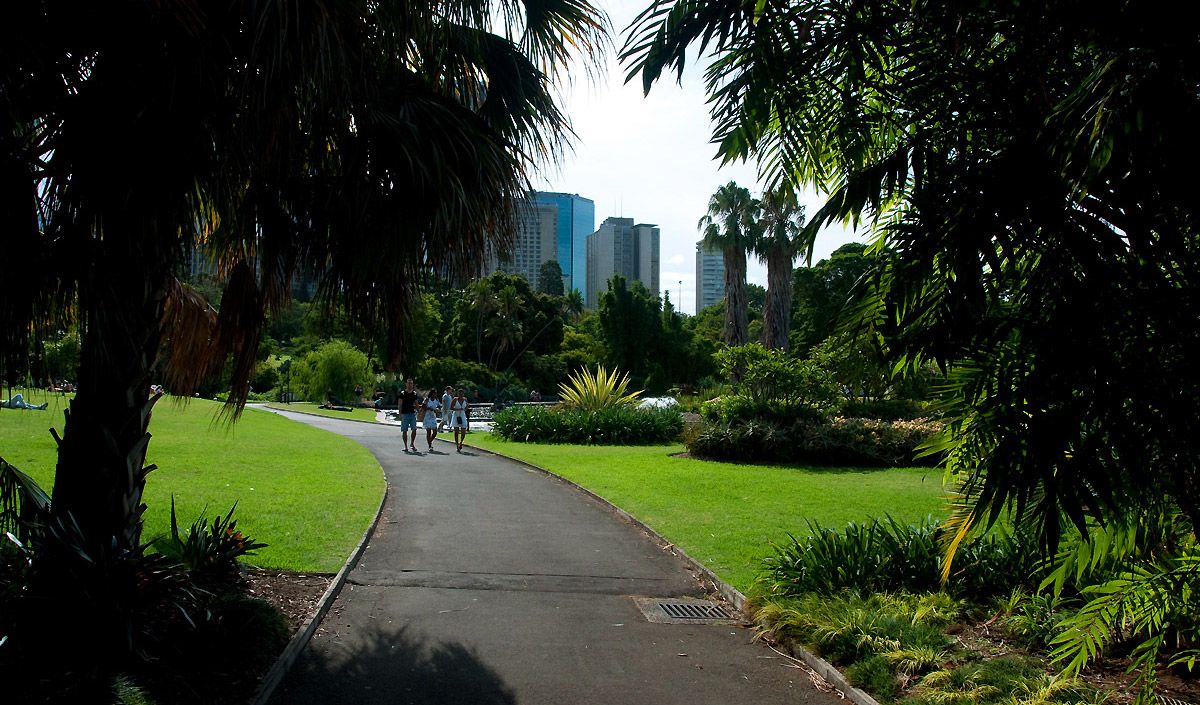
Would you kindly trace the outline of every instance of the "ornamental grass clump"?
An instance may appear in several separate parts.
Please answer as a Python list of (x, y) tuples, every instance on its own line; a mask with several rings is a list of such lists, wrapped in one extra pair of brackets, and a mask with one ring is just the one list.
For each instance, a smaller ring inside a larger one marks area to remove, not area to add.
[(627, 373), (619, 378), (617, 370), (607, 371), (600, 365), (594, 375), (587, 369), (580, 370), (577, 374), (569, 376), (569, 383), (560, 384), (559, 391), (565, 405), (584, 410), (594, 410), (633, 406), (641, 391), (627, 392), (629, 377)]

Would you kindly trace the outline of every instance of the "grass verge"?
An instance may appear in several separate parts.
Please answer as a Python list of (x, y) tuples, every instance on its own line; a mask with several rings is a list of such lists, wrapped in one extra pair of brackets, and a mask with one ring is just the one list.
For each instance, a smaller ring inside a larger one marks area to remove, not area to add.
[(946, 513), (940, 472), (930, 468), (799, 467), (771, 465), (745, 465), (671, 457), (684, 451), (683, 445), (653, 446), (587, 446), (513, 443), (483, 432), (469, 434), (467, 443), (533, 464), (581, 485), (628, 511), (743, 593), (749, 589), (765, 557), (771, 554), (770, 544), (788, 541), (788, 534), (807, 535), (809, 521), (841, 530), (849, 521), (864, 522), (889, 514), (899, 522), (919, 523), (930, 514), (940, 518)]
[(307, 413), (343, 419), (348, 419), (376, 423), (376, 410), (372, 408), (354, 407), (350, 412), (321, 409), (318, 404), (310, 402), (294, 402), (289, 404), (277, 403), (270, 403), (266, 405), (270, 408), (275, 408), (280, 410)]
[[(365, 448), (345, 438), (290, 421), (267, 411), (248, 409), (233, 426), (216, 418), (221, 404), (196, 398), (183, 405), (168, 397), (155, 405), (147, 461), (159, 467), (146, 478), (145, 540), (169, 531), (171, 498), (175, 498), (178, 520), (186, 527), (199, 516), (224, 515), (237, 502), (234, 516), (242, 533), (270, 545), (248, 559), (257, 566), (290, 570), (332, 572), (340, 568), (372, 520), (386, 484), (379, 464)], [(46, 411), (0, 410), (0, 455), (35, 478), (48, 492), (52, 487), (57, 454), (49, 428), (62, 429), (66, 397), (48, 396), (50, 406)]]

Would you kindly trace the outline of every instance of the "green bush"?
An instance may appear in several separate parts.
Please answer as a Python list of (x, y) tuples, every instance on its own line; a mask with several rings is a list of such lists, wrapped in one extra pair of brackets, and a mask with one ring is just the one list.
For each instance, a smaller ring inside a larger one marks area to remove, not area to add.
[(921, 456), (921, 446), (941, 431), (942, 422), (930, 420), (911, 420), (885, 421), (869, 419), (834, 417), (825, 423), (803, 426), (804, 436), (800, 444), (804, 457), (812, 461), (839, 464), (898, 466), (916, 464), (935, 465), (941, 458), (935, 454)]
[(307, 355), (302, 363), (293, 365), (291, 374), (293, 383), (304, 388), (307, 401), (324, 402), (329, 392), (345, 403), (353, 400), (356, 385), (369, 386), (373, 379), (366, 355), (347, 342), (340, 340), (332, 340), (322, 345)]
[(572, 409), (567, 407), (515, 406), (496, 413), (493, 420), (493, 433), (511, 441), (595, 445), (639, 445), (671, 442), (678, 437), (683, 427), (682, 414), (675, 408), (612, 407), (595, 410)]
[(700, 457), (741, 462), (770, 461), (840, 465), (883, 466), (934, 465), (940, 458), (936, 455), (920, 456), (920, 446), (941, 430), (940, 421), (902, 421), (888, 422), (865, 419), (823, 418), (804, 411), (783, 415), (739, 396), (706, 405), (703, 422), (684, 439), (690, 453)]
[(886, 399), (873, 401), (848, 401), (842, 404), (839, 415), (848, 418), (876, 419), (885, 421), (912, 420), (929, 416), (929, 412), (918, 402), (907, 399)]
[(832, 408), (838, 398), (837, 388), (827, 373), (813, 361), (797, 359), (780, 350), (768, 350), (756, 343), (726, 348), (714, 356), (723, 374), (740, 379), (738, 393), (760, 403), (774, 402), (785, 408), (800, 406), (823, 410)]
[[(794, 538), (784, 546), (774, 545), (774, 555), (764, 560), (764, 569), (758, 578), (759, 587), (773, 595), (794, 595), (802, 593), (833, 594), (846, 589), (867, 592), (908, 591), (934, 591), (943, 589), (940, 580), (942, 561), (941, 531), (931, 517), (920, 526), (901, 525), (888, 517), (865, 524), (851, 523), (841, 532), (810, 523), (810, 535), (802, 539)], [(1024, 585), (1036, 586), (1038, 579), (1035, 552), (1024, 549), (1021, 539), (1004, 533), (993, 533), (966, 543), (959, 549), (950, 578), (944, 589), (952, 593), (978, 599), (1011, 593), (1014, 588)]]

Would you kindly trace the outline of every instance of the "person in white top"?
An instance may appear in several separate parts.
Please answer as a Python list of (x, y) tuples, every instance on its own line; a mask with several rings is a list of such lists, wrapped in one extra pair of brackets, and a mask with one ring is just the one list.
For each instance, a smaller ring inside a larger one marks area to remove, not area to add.
[(436, 436), (438, 429), (440, 404), (438, 400), (434, 389), (430, 389), (422, 405), (422, 409), (424, 413), (424, 418), (422, 424), (426, 431), (429, 451), (432, 451), (432, 442)]
[(443, 394), (441, 398), (441, 409), (442, 415), (439, 427), (439, 431), (451, 428), (452, 419), (451, 404), (454, 397), (454, 389), (450, 386), (446, 386)]
[(463, 389), (458, 389), (457, 394), (452, 400), (450, 405), (451, 413), (451, 426), (454, 431), (455, 441), (457, 452), (461, 453), (467, 430), (467, 417), (468, 403)]

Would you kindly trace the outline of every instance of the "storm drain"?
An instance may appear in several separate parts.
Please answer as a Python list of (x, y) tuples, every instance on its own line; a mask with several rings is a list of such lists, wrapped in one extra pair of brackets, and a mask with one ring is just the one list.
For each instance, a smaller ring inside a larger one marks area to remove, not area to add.
[(1156, 694), (1156, 699), (1160, 705), (1193, 705), (1186, 701), (1167, 696), (1166, 695)]
[(742, 620), (727, 607), (717, 602), (693, 599), (667, 599), (634, 597), (634, 601), (649, 621), (655, 623), (680, 624), (741, 624)]

